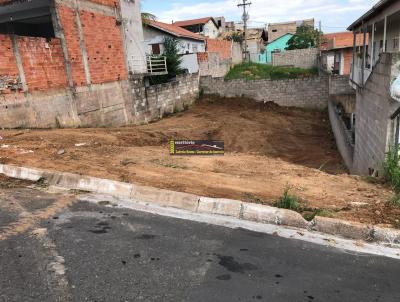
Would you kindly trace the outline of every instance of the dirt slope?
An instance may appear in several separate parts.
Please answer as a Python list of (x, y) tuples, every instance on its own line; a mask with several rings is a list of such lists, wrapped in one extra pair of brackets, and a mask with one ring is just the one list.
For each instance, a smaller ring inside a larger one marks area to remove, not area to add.
[[(271, 204), (280, 196), (287, 185), (293, 188), (292, 192), (301, 197), (310, 208), (333, 209), (335, 217), (379, 224), (398, 224), (400, 210), (386, 206), (386, 201), (393, 193), (382, 185), (370, 184), (357, 177), (347, 175), (341, 159), (336, 149), (326, 113), (281, 107), (273, 104), (261, 104), (247, 99), (227, 99), (203, 98), (198, 104), (188, 111), (149, 125), (109, 129), (77, 129), (0, 131), (0, 161), (6, 163), (73, 172), (210, 196), (232, 198)], [(224, 139), (227, 154), (223, 157), (171, 157), (168, 153), (168, 142), (170, 138), (179, 139)]]

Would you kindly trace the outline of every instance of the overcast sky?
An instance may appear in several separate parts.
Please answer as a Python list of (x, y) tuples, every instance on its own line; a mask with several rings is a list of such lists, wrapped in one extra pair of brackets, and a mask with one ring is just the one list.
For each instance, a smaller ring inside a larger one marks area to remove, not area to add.
[[(267, 23), (278, 22), (308, 18), (315, 18), (316, 22), (322, 20), (322, 30), (325, 32), (333, 32), (345, 30), (349, 25), (374, 5), (378, 0), (251, 0), (250, 15), (251, 26), (262, 26)], [(210, 16), (225, 16), (228, 21), (239, 21), (241, 17), (241, 11), (237, 6), (240, 0), (174, 0), (170, 1), (162, 0), (142, 0), (142, 10), (148, 12), (155, 14), (160, 21), (167, 22)]]

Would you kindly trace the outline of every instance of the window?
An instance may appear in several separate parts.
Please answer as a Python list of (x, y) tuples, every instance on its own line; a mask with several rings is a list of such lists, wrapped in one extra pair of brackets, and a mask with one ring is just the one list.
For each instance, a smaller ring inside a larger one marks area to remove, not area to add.
[(272, 32), (276, 33), (277, 31), (277, 29), (273, 29)]
[(161, 53), (160, 44), (153, 44), (151, 45), (152, 47), (152, 54), (155, 55), (160, 55)]
[(221, 27), (222, 25), (222, 24), (221, 20), (218, 20), (218, 27)]
[(399, 38), (394, 38), (393, 41), (393, 49), (394, 51), (398, 51), (399, 49)]

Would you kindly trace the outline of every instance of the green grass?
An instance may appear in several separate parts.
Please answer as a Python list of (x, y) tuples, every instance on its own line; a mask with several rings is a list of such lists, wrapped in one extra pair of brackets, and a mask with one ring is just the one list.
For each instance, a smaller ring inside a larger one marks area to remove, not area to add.
[(243, 199), (245, 202), (259, 204), (266, 204), (266, 202), (262, 199), (250, 193), (244, 193), (243, 195)]
[(396, 194), (391, 198), (387, 202), (388, 205), (395, 207), (400, 207), (400, 174), (399, 157), (398, 153), (399, 151), (397, 147), (392, 147), (386, 155), (384, 166), (384, 174), (385, 180), (392, 188)]
[(243, 64), (237, 65), (232, 68), (225, 77), (225, 80), (240, 79), (252, 80), (269, 79), (273, 80), (290, 79), (295, 79), (301, 77), (313, 76), (318, 74), (318, 68), (311, 69), (307, 69), (291, 67), (279, 67), (265, 64), (249, 63), (245, 63)]
[(386, 155), (386, 156), (384, 164), (384, 173), (385, 179), (391, 186), (396, 193), (400, 193), (400, 174), (399, 159), (398, 152), (397, 148), (392, 148)]
[(280, 208), (287, 209), (295, 211), (301, 211), (302, 207), (301, 200), (300, 198), (294, 195), (290, 194), (290, 189), (288, 186), (284, 191), (283, 195), (274, 203), (274, 206)]
[(400, 194), (396, 194), (391, 198), (387, 201), (387, 203), (388, 205), (396, 207), (400, 207)]

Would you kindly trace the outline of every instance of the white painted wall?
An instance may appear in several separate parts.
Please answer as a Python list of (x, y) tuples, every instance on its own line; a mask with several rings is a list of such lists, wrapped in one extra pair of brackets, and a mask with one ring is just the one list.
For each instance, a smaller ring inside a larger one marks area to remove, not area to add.
[(210, 38), (214, 39), (218, 37), (219, 35), (219, 30), (217, 26), (216, 26), (212, 20), (209, 20), (204, 26), (204, 28), (203, 35)]
[(143, 30), (141, 16), (140, 4), (140, 0), (120, 0), (122, 23), (121, 31), (123, 31), (124, 43), (126, 58), (129, 72), (135, 74), (141, 74), (147, 72), (147, 68), (145, 55), (145, 51), (143, 45)]
[(182, 59), (181, 68), (186, 69), (190, 72), (188, 73), (195, 73), (199, 72), (199, 66), (197, 56), (197, 54), (186, 54), (182, 56)]
[[(205, 42), (189, 39), (181, 38), (177, 38), (179, 41), (179, 54), (181, 54), (183, 59), (181, 66), (183, 69), (187, 69), (191, 73), (196, 73), (199, 71), (199, 67), (197, 59), (197, 52), (205, 52)], [(143, 28), (144, 37), (144, 41), (143, 46), (146, 54), (152, 54), (152, 44), (160, 44), (160, 50), (162, 55), (164, 48), (163, 44), (165, 37), (173, 37), (172, 35), (150, 27), (145, 25)]]
[[(160, 44), (161, 54), (164, 50), (162, 43), (163, 44), (165, 37), (174, 37), (169, 34), (153, 28), (149, 26), (143, 26), (144, 39), (144, 43), (143, 41), (144, 49), (146, 54), (152, 54), (152, 44)], [(200, 52), (205, 52), (205, 41), (199, 41), (190, 39), (182, 38), (177, 38), (179, 41), (179, 54), (184, 54), (188, 53), (190, 54)]]

